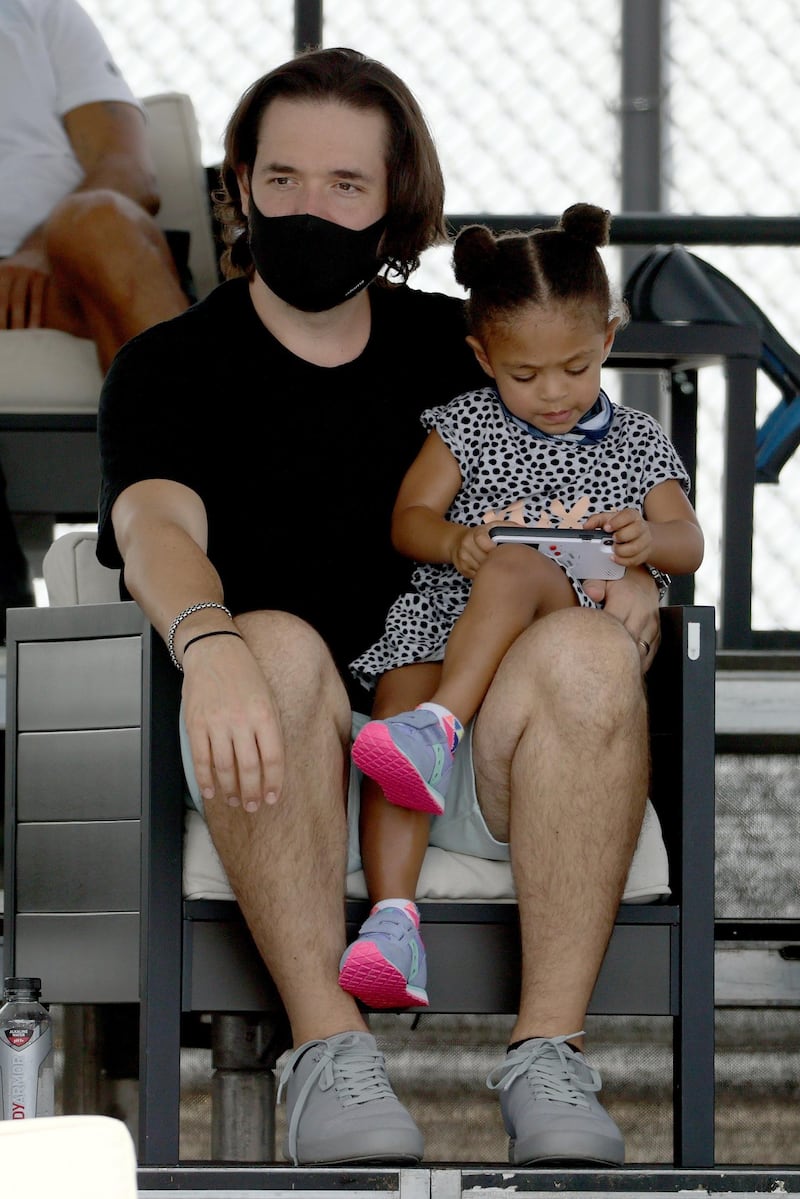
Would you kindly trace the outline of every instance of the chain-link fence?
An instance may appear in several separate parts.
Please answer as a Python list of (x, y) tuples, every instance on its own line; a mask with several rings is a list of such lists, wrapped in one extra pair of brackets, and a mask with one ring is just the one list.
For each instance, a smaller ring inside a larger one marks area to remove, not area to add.
[[(370, 0), (329, 0), (324, 6), (323, 43), (352, 45), (386, 62), (410, 84), (425, 110), (443, 159), (449, 212), (525, 213), (558, 212), (580, 198), (620, 211), (621, 0), (601, 5), (585, 0), (450, 0), (396, 0), (381, 6)], [(795, 118), (799, 96), (794, 60), (799, 14), (796, 0), (754, 5), (748, 0), (663, 0), (665, 65), (664, 211), (728, 215), (791, 215), (798, 209), (800, 136)], [(260, 74), (293, 54), (293, 0), (182, 0), (85, 0), (129, 81), (139, 94), (175, 89), (190, 93), (199, 115), (206, 163), (219, 162), (223, 127), (241, 92)], [(799, 628), (795, 600), (800, 590), (800, 539), (792, 538), (793, 514), (800, 498), (800, 452), (784, 467), (779, 484), (758, 486), (755, 499), (753, 627), (764, 629)], [(794, 303), (800, 281), (800, 247), (697, 247), (693, 251), (730, 276), (751, 296), (790, 343), (800, 347), (800, 311)], [(697, 577), (697, 602), (718, 602), (724, 390), (718, 369), (706, 368), (701, 385), (696, 503), (707, 538), (707, 557)], [(455, 292), (446, 251), (431, 251), (414, 284)], [(758, 394), (759, 420), (778, 402), (776, 389), (762, 376)], [(609, 270), (619, 279), (619, 251), (608, 251)]]

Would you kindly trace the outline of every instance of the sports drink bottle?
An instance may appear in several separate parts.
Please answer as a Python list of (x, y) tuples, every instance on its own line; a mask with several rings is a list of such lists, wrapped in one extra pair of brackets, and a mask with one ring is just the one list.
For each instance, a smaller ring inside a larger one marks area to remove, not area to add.
[(2, 1005), (0, 1009), (0, 1119), (21, 1119), (54, 1115), (54, 1076), (52, 1046), (52, 1021), (49, 1012), (40, 1002), (41, 982), (39, 978), (20, 978), (5, 979)]

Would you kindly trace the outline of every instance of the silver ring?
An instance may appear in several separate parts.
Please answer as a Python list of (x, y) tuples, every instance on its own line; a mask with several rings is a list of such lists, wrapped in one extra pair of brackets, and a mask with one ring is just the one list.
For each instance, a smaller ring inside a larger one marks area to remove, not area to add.
[(649, 654), (651, 647), (647, 641), (640, 639), (637, 644), (643, 649), (645, 656)]

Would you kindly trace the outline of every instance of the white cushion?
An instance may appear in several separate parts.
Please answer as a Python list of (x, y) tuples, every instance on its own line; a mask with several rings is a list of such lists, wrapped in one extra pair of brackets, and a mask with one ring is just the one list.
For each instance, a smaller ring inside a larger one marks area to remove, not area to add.
[(190, 233), (189, 264), (198, 296), (203, 297), (219, 282), (217, 255), (213, 237), (206, 171), (203, 165), (200, 138), (196, 115), (190, 96), (184, 93), (171, 92), (145, 97), (142, 102), (148, 115), (150, 148), (154, 159), (161, 203), (157, 218), (161, 229), (184, 230)]
[[(490, 861), (429, 846), (426, 852), (417, 892), (418, 900), (511, 900), (515, 897), (510, 863)], [(186, 814), (183, 871), (183, 894), (186, 899), (232, 900), (234, 896), (204, 820), (195, 810)], [(650, 903), (669, 896), (668, 862), (657, 814), (648, 799), (641, 832), (623, 896), (625, 903)], [(346, 876), (346, 895), (352, 898), (367, 898), (367, 892), (363, 872), (359, 871)]]
[(0, 1121), (0, 1176), (3, 1196), (29, 1196), (33, 1199), (137, 1199), (137, 1161), (131, 1134), (122, 1121), (105, 1116), (83, 1115)]
[(42, 329), (0, 331), (0, 411), (18, 413), (67, 413), (96, 412), (102, 380), (94, 342), (56, 330)]

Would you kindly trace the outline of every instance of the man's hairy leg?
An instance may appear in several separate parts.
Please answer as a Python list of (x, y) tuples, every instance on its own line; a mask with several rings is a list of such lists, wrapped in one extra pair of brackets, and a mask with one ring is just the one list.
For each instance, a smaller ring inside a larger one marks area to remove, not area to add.
[(601, 612), (570, 608), (546, 617), (521, 636), (504, 658), (476, 723), (473, 742), (479, 798), (490, 829), (498, 839), (509, 840), (521, 922), (523, 959), (520, 1011), (511, 1039), (569, 1034), (583, 1028), (587, 1007), (613, 926), (643, 816), (649, 774), (646, 705), (638, 649), (621, 623)]
[(262, 804), (254, 814), (216, 800), (205, 801), (206, 815), (213, 840), (257, 946), (281, 994), (291, 1022), (295, 1044), (366, 1027), (353, 999), (338, 987), (338, 963), (345, 944), (343, 899), (346, 863), (345, 768), (350, 732), (350, 710), (344, 689), (323, 641), (307, 626), (284, 613), (251, 613), (237, 618), (237, 625), (269, 682), (278, 705), (285, 743), (286, 771), (281, 796), (276, 804)]
[(52, 213), (45, 227), (45, 244), (52, 271), (43, 314), (43, 325), (95, 340), (102, 372), (106, 371), (118, 349), (134, 335), (185, 310), (189, 302), (182, 290), (165, 238), (152, 217), (126, 196), (106, 190), (70, 194)]

